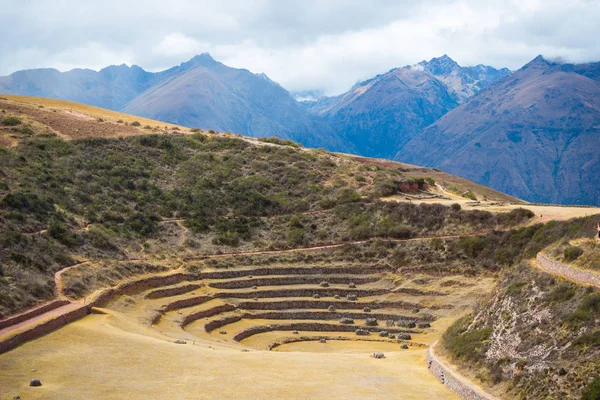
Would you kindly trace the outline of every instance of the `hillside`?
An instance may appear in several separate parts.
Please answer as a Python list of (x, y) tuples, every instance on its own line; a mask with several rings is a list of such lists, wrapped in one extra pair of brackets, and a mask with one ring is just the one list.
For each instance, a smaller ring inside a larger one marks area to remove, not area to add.
[[(134, 117), (85, 106), (76, 107), (71, 103), (33, 98), (7, 98), (0, 101), (3, 142), (0, 185), (2, 238), (6, 251), (1, 254), (3, 276), (12, 278), (0, 281), (5, 295), (0, 300), (0, 309), (12, 311), (52, 294), (52, 281), (48, 278), (60, 268), (81, 259), (127, 259), (155, 253), (178, 257), (183, 254), (221, 251), (231, 246), (246, 249), (280, 248), (381, 237), (405, 237), (479, 230), (483, 223), (502, 226), (513, 221), (474, 211), (464, 211), (466, 220), (459, 219), (447, 208), (378, 202), (377, 198), (409, 190), (415, 191), (432, 181), (431, 174), (443, 181), (445, 173), (403, 165), (383, 167), (366, 159), (359, 161), (350, 156), (300, 148), (297, 144), (276, 139), (260, 141), (229, 135), (194, 132), (177, 127), (166, 127), (155, 121), (143, 121), (134, 127)], [(180, 220), (190, 233), (172, 247), (173, 232), (168, 220)], [(505, 201), (506, 195), (489, 190), (481, 194), (475, 184), (471, 188), (478, 196)]]
[[(168, 394), (183, 397), (200, 391), (208, 397), (257, 398), (263, 397), (324, 398), (334, 387), (347, 398), (379, 398), (398, 391), (410, 398), (456, 399), (456, 395), (429, 373), (425, 360), (427, 346), (442, 338), (440, 351), (473, 379), (500, 396), (539, 393), (549, 399), (589, 392), (595, 384), (597, 290), (560, 282), (523, 264), (540, 251), (594, 235), (598, 216), (542, 224), (541, 210), (496, 191), (440, 171), (396, 162), (304, 148), (293, 142), (277, 138), (259, 139), (187, 129), (84, 105), (55, 100), (7, 96), (1, 99), (0, 196), (0, 343), (0, 396), (39, 398), (107, 398), (162, 398)], [(596, 260), (595, 245), (585, 248), (584, 260)], [(43, 381), (41, 388), (26, 385), (32, 373)], [(95, 369), (81, 369), (77, 361), (84, 355)], [(215, 377), (228, 382), (225, 388), (212, 388)], [(547, 374), (539, 365), (548, 366), (554, 383), (546, 384)], [(569, 208), (562, 207), (559, 220), (570, 218)], [(540, 361), (539, 348), (554, 351)], [(575, 209), (579, 212), (599, 213), (600, 209)], [(381, 381), (376, 385), (364, 385), (364, 379)], [(543, 215), (559, 216), (549, 207)], [(544, 392), (534, 392), (543, 382)]]
[(398, 160), (440, 168), (529, 201), (568, 204), (600, 204), (600, 191), (595, 172), (600, 166), (598, 133), (600, 124), (600, 84), (597, 79), (597, 67), (592, 64), (577, 66), (551, 63), (540, 56), (510, 76), (481, 92), (427, 128), (407, 145), (405, 150), (395, 155)]
[(359, 154), (376, 157), (391, 158), (409, 141), (424, 128), (433, 123), (484, 87), (511, 73), (506, 69), (497, 70), (491, 67), (480, 65), (473, 67), (461, 67), (449, 57), (445, 55), (410, 66), (397, 68), (368, 80), (357, 84), (348, 92), (335, 97), (322, 97), (317, 101), (303, 101), (302, 105), (312, 113), (320, 116), (331, 125), (337, 133), (356, 148)]

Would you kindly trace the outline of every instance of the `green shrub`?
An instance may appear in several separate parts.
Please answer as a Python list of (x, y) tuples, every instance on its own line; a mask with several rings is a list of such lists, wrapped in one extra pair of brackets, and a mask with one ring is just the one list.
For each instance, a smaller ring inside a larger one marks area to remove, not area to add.
[(583, 334), (573, 342), (575, 345), (582, 346), (600, 346), (600, 330), (596, 330), (591, 332), (586, 332)]
[(514, 296), (520, 294), (525, 287), (527, 286), (527, 282), (514, 282), (507, 287), (506, 291), (507, 295)]
[(564, 302), (570, 300), (576, 293), (576, 289), (572, 286), (568, 284), (563, 283), (556, 287), (548, 296), (547, 300), (554, 302)]
[(65, 245), (70, 247), (75, 246), (78, 242), (77, 236), (70, 231), (65, 225), (57, 221), (53, 221), (50, 225), (48, 230), (48, 234), (55, 239), (61, 243)]
[(598, 377), (588, 385), (584, 391), (581, 399), (584, 400), (596, 400), (600, 399), (600, 377)]
[(475, 258), (485, 249), (486, 243), (485, 238), (477, 236), (470, 237), (466, 237), (459, 240), (459, 246), (469, 257)]
[(591, 311), (579, 309), (572, 313), (567, 316), (565, 320), (566, 324), (573, 328), (577, 328), (581, 326), (586, 322), (590, 321), (592, 317)]
[[(264, 138), (259, 138), (258, 140), (262, 142), (271, 143), (280, 145), (285, 146), (289, 146), (297, 148), (301, 147), (301, 145), (297, 143), (290, 140), (281, 139), (273, 136), (274, 137)], [(211, 131), (211, 133), (215, 133), (213, 132)]]
[(5, 126), (16, 126), (21, 124), (22, 123), (20, 119), (15, 117), (5, 117), (0, 120), (0, 123)]
[(443, 335), (442, 339), (445, 347), (451, 352), (453, 356), (468, 361), (480, 361), (482, 358), (487, 346), (487, 340), (492, 332), (492, 327), (486, 327), (479, 329), (475, 329), (467, 330), (473, 318), (470, 314), (459, 319), (453, 324), (448, 329)]
[(478, 200), (474, 193), (470, 191), (462, 195), (463, 197), (471, 200), (476, 201)]
[(564, 249), (564, 259), (567, 261), (573, 261), (580, 257), (583, 253), (583, 249), (577, 246), (568, 246), (568, 247)]

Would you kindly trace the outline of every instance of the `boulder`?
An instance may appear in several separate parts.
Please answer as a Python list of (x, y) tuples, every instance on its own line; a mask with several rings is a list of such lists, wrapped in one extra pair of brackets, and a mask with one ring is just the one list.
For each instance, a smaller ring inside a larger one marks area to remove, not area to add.
[(33, 387), (38, 387), (43, 385), (39, 379), (31, 379), (29, 385)]

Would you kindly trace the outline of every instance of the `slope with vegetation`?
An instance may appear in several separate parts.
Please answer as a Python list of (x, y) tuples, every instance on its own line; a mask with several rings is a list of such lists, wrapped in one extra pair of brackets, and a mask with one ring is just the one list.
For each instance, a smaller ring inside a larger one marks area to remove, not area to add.
[[(108, 357), (94, 361), (108, 367), (90, 381), (99, 382), (114, 365), (114, 335), (129, 335), (137, 347), (171, 342), (215, 345), (229, 361), (250, 349), (290, 351), (290, 357), (315, 360), (313, 351), (352, 352), (379, 349), (390, 353), (391, 367), (380, 372), (398, 382), (398, 367), (420, 365), (417, 389), (395, 383), (388, 387), (425, 397), (434, 381), (425, 379), (425, 348), (445, 331), (440, 350), (463, 370), (501, 396), (529, 398), (596, 397), (598, 361), (596, 323), (600, 311), (597, 290), (562, 281), (532, 268), (526, 261), (553, 244), (565, 259), (592, 265), (595, 255), (580, 239), (595, 234), (596, 217), (533, 225), (534, 212), (521, 208), (495, 213), (460, 206), (413, 201), (387, 202), (379, 198), (397, 195), (415, 199), (432, 194), (426, 188), (443, 183), (498, 203), (512, 200), (508, 196), (435, 170), (391, 162), (306, 149), (290, 141), (274, 138), (259, 140), (138, 120), (92, 108), (75, 110), (65, 103), (48, 103), (36, 98), (8, 98), (0, 100), (2, 119), (0, 163), (0, 312), (7, 315), (55, 296), (55, 273), (61, 270), (59, 294), (73, 300), (84, 300), (101, 289), (144, 276), (154, 278), (154, 287), (130, 285), (131, 292), (119, 292), (103, 301), (105, 315), (86, 318), (73, 328), (102, 332), (93, 344), (70, 340), (64, 330), (40, 339), (44, 344), (64, 340), (61, 346), (51, 346), (63, 360), (62, 345), (72, 354), (104, 348)], [(30, 347), (24, 346), (0, 357), (7, 388), (21, 388), (22, 360), (31, 361)], [(210, 351), (185, 348), (161, 357), (171, 365), (183, 354), (208, 355)], [(345, 354), (330, 362), (351, 362), (354, 369), (363, 360)], [(71, 383), (74, 377), (47, 374), (54, 382)], [(61, 371), (53, 358), (42, 361), (49, 371)], [(377, 387), (361, 390), (366, 397), (382, 394)], [(273, 372), (257, 360), (257, 372)], [(164, 388), (152, 387), (152, 397), (164, 393)], [(416, 353), (409, 361), (396, 352)], [(190, 371), (178, 371), (187, 383)], [(290, 358), (273, 358), (275, 365)], [(114, 381), (132, 377), (126, 372)], [(58, 387), (48, 384), (49, 394)], [(323, 397), (323, 385), (315, 393)]]
[[(10, 312), (52, 295), (52, 273), (79, 260), (121, 260), (160, 256), (176, 258), (184, 255), (213, 253), (234, 247), (256, 249), (290, 248), (325, 243), (368, 239), (372, 237), (399, 238), (479, 232), (494, 227), (503, 228), (520, 221), (479, 211), (453, 210), (444, 206), (383, 203), (377, 197), (396, 193), (407, 182), (425, 183), (427, 170), (419, 170), (417, 176), (400, 168), (386, 168), (356, 161), (351, 157), (301, 148), (294, 144), (277, 139), (257, 141), (231, 136), (160, 128), (157, 122), (146, 129), (105, 119), (100, 120), (70, 114), (61, 109), (36, 107), (36, 103), (2, 100), (0, 105), (6, 118), (19, 118), (19, 124), (4, 128), (5, 137), (14, 145), (2, 148), (0, 193), (2, 236), (2, 310)], [(86, 137), (83, 132), (98, 133), (83, 123), (102, 129), (105, 137)], [(143, 264), (137, 268), (151, 268)]]

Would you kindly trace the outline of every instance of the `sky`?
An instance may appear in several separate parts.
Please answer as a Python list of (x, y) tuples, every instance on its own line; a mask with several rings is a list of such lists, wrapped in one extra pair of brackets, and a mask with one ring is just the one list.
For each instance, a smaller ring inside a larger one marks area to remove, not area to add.
[(560, 58), (569, 62), (600, 61), (600, 0), (321, 0), (288, 1), (284, 0), (118, 0), (0, 0), (0, 24), (3, 38), (0, 42), (0, 75), (7, 75), (17, 70), (50, 67), (64, 71), (76, 68), (100, 69), (111, 64), (136, 64), (149, 71), (159, 71), (179, 64), (198, 54), (207, 52), (226, 65), (266, 74), (291, 92), (315, 90), (331, 95), (344, 92), (355, 83), (391, 69), (447, 54), (463, 66), (482, 64), (517, 69), (540, 53), (550, 59)]

